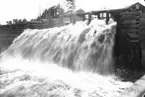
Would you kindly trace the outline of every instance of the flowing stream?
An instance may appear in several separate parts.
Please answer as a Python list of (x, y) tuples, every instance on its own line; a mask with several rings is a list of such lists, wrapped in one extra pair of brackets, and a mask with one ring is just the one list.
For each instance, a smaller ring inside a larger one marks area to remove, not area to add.
[(94, 19), (88, 26), (86, 22), (77, 22), (75, 25), (71, 24), (66, 26), (40, 30), (36, 29), (27, 29), (19, 36), (13, 41), (12, 45), (10, 45), (8, 49), (4, 51), (1, 55), (2, 55), (0, 63), (0, 97), (116, 97), (125, 92), (125, 90), (129, 88), (133, 83), (129, 82), (123, 82), (115, 75), (114, 70), (113, 45), (114, 47), (114, 36), (116, 32), (116, 22), (110, 22), (107, 26), (104, 20), (100, 20)]

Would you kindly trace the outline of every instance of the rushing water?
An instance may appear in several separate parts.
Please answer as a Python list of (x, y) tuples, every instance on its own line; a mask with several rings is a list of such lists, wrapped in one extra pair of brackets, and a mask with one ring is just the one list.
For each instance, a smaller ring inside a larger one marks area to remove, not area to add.
[(95, 20), (88, 26), (87, 27), (86, 23), (80, 22), (74, 25), (65, 26), (65, 27), (56, 28), (40, 30), (33, 30), (27, 29), (29, 30), (23, 31), (25, 32), (15, 39), (13, 43), (6, 52), (10, 55), (17, 56), (21, 56), (26, 59), (39, 59), (44, 61), (53, 62), (63, 67), (66, 67), (72, 70), (77, 71), (87, 71), (103, 73), (111, 73), (113, 70), (112, 48), (114, 44), (114, 40), (115, 28), (116, 24), (114, 23), (113, 23), (109, 25), (105, 25), (105, 22), (102, 20)]
[(118, 96), (122, 93), (129, 87), (133, 84), (129, 82), (122, 82), (114, 75), (113, 60), (112, 51), (114, 43), (114, 37), (116, 29), (116, 23), (112, 22), (108, 25), (106, 25), (104, 20), (99, 20), (95, 19), (88, 25), (84, 22), (78, 22), (74, 25), (70, 24), (70, 25), (57, 28), (46, 29), (40, 30), (37, 29), (33, 30), (29, 29), (25, 30), (22, 34), (15, 39), (12, 44), (7, 50), (3, 52), (0, 65), (1, 69), (0, 76), (0, 97), (114, 97)]

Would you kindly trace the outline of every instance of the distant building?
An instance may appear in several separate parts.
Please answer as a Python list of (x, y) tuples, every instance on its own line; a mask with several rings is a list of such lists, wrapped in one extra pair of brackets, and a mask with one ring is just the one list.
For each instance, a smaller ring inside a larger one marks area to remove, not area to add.
[(65, 13), (61, 16), (63, 21), (64, 26), (66, 24), (75, 23), (77, 21), (83, 21), (84, 20), (84, 16), (81, 15), (80, 17), (79, 14), (85, 13), (85, 11), (81, 9), (79, 9), (77, 10), (72, 13), (67, 12)]

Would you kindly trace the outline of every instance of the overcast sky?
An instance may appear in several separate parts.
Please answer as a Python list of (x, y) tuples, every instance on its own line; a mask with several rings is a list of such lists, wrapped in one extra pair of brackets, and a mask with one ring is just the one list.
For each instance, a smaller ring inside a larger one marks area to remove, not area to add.
[[(41, 9), (41, 12), (46, 8), (52, 7), (51, 6), (59, 3), (63, 4), (65, 0), (1, 0), (0, 5), (0, 24), (4, 24), (6, 21), (11, 20), (17, 18), (17, 19), (21, 19), (26, 18), (28, 20), (33, 19), (31, 18), (36, 18), (40, 12), (39, 9)], [(86, 11), (88, 11), (97, 9), (105, 7), (113, 8), (111, 7), (115, 8), (119, 7), (123, 5), (125, 6), (129, 4), (130, 2), (139, 1), (145, 1), (143, 0), (76, 0), (76, 4), (77, 8), (81, 8), (85, 10)]]

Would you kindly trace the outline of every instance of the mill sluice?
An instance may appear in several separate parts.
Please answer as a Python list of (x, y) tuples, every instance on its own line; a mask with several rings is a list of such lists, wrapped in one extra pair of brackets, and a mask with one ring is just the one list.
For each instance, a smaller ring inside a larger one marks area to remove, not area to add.
[(145, 6), (142, 4), (138, 2), (136, 3), (131, 5), (127, 7), (120, 9), (106, 10), (96, 11), (92, 11), (87, 13), (79, 14), (77, 14), (85, 19), (83, 20), (87, 19), (84, 17), (87, 15), (89, 23), (90, 21), (91, 23), (92, 18), (96, 17), (99, 19), (106, 19), (106, 23), (109, 23), (110, 18), (117, 22), (116, 33), (115, 39), (114, 52), (115, 64), (116, 64), (131, 68), (145, 67)]

